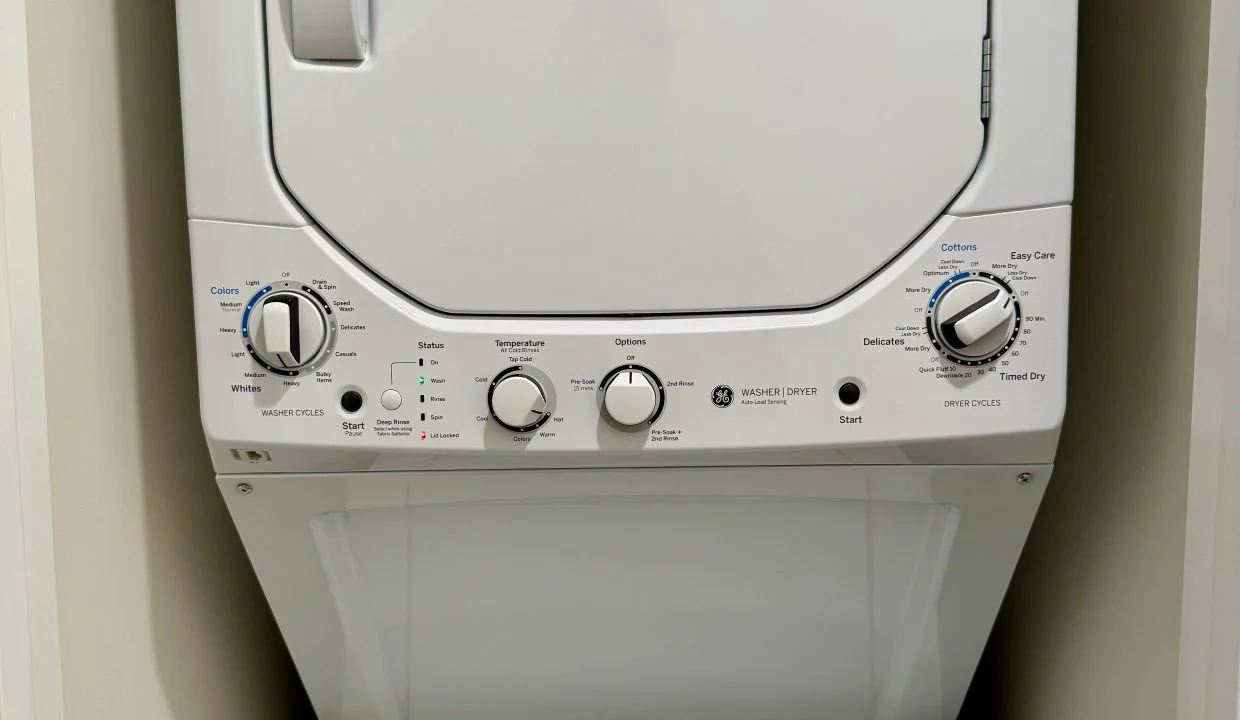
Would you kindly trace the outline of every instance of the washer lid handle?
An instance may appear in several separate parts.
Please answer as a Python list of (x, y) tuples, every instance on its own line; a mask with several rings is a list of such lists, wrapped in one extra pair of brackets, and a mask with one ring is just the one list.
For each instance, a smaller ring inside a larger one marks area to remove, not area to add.
[(293, 53), (296, 58), (304, 60), (361, 62), (365, 57), (368, 49), (369, 31), (370, 0), (291, 0), (292, 37)]

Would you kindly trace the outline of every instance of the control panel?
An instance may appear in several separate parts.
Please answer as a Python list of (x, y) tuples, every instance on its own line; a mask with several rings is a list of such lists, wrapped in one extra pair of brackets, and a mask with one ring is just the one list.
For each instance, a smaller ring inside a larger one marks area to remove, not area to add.
[[(952, 437), (981, 439), (1056, 428), (1062, 415), (1065, 389), (1066, 321), (1070, 207), (1059, 207), (967, 218), (944, 217), (925, 236), (847, 295), (819, 309), (799, 312), (678, 317), (590, 318), (490, 318), (440, 315), (394, 293), (312, 228), (283, 228), (191, 221), (204, 423), (221, 471), (254, 471), (250, 464), (270, 460), (274, 469), (311, 469), (296, 459), (311, 449), (353, 449), (367, 466), (414, 467), (423, 458), (515, 453), (575, 457), (596, 453), (768, 451), (895, 446)], [(777, 263), (734, 282), (778, 282)], [(548, 272), (590, 272), (581, 268), (547, 259)]]

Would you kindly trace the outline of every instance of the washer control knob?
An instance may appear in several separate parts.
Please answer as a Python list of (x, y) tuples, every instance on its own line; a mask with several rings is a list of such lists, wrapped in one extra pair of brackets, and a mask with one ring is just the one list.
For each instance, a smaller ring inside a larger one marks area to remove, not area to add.
[(603, 408), (608, 418), (617, 425), (626, 429), (641, 429), (649, 426), (659, 415), (663, 407), (664, 398), (662, 385), (654, 374), (647, 369), (636, 366), (625, 366), (612, 371), (602, 383)]
[(976, 273), (946, 286), (932, 301), (929, 322), (931, 338), (938, 349), (950, 360), (965, 365), (982, 365), (999, 359), (1011, 346), (1019, 333), (1020, 321), (1020, 305), (1015, 293), (1004, 281), (987, 273)]
[(278, 370), (293, 371), (308, 366), (320, 357), (328, 336), (328, 322), (322, 309), (308, 296), (292, 291), (277, 291), (269, 294), (249, 313), (247, 333), (253, 352), (262, 363)]
[(535, 430), (550, 418), (550, 410), (547, 395), (542, 386), (536, 379), (522, 372), (521, 368), (513, 368), (503, 373), (492, 382), (488, 399), (491, 417), (500, 425), (515, 432), (529, 432)]

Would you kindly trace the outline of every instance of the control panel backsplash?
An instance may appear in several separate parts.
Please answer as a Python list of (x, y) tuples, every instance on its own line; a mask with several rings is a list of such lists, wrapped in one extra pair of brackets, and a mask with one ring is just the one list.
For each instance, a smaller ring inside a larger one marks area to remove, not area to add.
[[(1060, 425), (1065, 403), (1070, 210), (1067, 206), (965, 218), (944, 217), (907, 251), (843, 299), (819, 310), (782, 314), (681, 317), (544, 319), (447, 317), (425, 310), (388, 289), (344, 256), (314, 228), (286, 228), (191, 220), (202, 415), (218, 470), (228, 472), (294, 469), (298, 448), (408, 457), (413, 468), (418, 458), (520, 453), (552, 458), (567, 455), (832, 449), (1043, 433)], [(605, 271), (546, 258), (545, 272), (597, 273), (607, 283)], [(512, 277), (507, 291), (517, 296), (539, 277)], [(735, 283), (779, 283), (778, 275), (732, 278)]]

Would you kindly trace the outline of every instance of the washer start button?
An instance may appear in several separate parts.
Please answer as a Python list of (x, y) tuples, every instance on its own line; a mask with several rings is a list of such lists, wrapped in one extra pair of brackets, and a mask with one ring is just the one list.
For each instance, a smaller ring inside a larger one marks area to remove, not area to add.
[(341, 395), (340, 402), (341, 408), (348, 413), (357, 413), (363, 407), (364, 401), (363, 397), (360, 392), (353, 390), (348, 390)]

